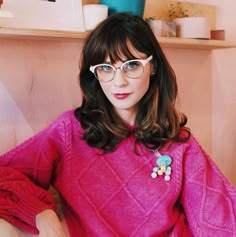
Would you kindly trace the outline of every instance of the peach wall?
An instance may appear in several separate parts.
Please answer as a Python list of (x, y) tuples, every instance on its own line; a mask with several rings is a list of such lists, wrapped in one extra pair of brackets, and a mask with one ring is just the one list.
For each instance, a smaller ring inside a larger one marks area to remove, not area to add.
[[(82, 44), (81, 40), (69, 42), (30, 40), (14, 40), (0, 39), (0, 111), (0, 132), (5, 141), (0, 143), (0, 152), (4, 151), (40, 130), (56, 117), (60, 113), (66, 109), (74, 108), (81, 103), (80, 91), (76, 79), (79, 70), (78, 65)], [(199, 141), (205, 149), (219, 165), (227, 177), (236, 185), (236, 179), (234, 175), (234, 152), (236, 128), (234, 122), (236, 115), (235, 105), (236, 101), (236, 96), (234, 92), (235, 80), (234, 72), (236, 57), (236, 49), (218, 50), (180, 49), (171, 49), (165, 48), (164, 50), (176, 73), (179, 85), (179, 98), (177, 104), (189, 119), (188, 124)], [(236, 41), (236, 31), (233, 18), (234, 14), (232, 9), (236, 7), (236, 2), (232, 0), (224, 1), (210, 0), (208, 1), (194, 1), (201, 3), (215, 4), (217, 8), (217, 26), (225, 28), (228, 39)]]
[[(235, 74), (236, 58), (236, 48), (232, 49), (222, 49), (202, 52), (201, 50), (180, 50), (180, 54), (176, 49), (167, 49), (168, 55), (177, 74), (180, 90), (180, 96), (181, 104), (183, 109), (189, 117), (189, 125), (199, 141), (231, 182), (236, 186), (236, 178), (234, 168), (236, 165), (236, 161), (234, 152), (236, 144), (236, 127), (234, 122), (236, 119), (236, 96), (235, 92), (236, 84)], [(216, 29), (225, 29), (226, 40), (236, 42), (235, 12), (236, 4), (235, 0), (220, 1), (218, 0), (187, 0), (190, 2), (206, 4), (211, 4), (216, 6)]]
[[(0, 120), (1, 128), (1, 137), (5, 137), (5, 142), (0, 142), (0, 151), (4, 151), (13, 145), (12, 136), (16, 144), (48, 125), (57, 115), (66, 109), (74, 108), (80, 104), (81, 98), (81, 94), (77, 80), (79, 69), (78, 65), (82, 41), (74, 42), (40, 41), (34, 40), (16, 40), (0, 39), (0, 70), (1, 74), (0, 79), (1, 108)], [(23, 126), (28, 129), (24, 133), (19, 132), (19, 128)]]
[(236, 123), (235, 125), (236, 117), (236, 79), (234, 70), (236, 66), (236, 48), (231, 50), (222, 50), (214, 52), (213, 61), (213, 98), (214, 98), (212, 107), (213, 111), (213, 119), (212, 123), (213, 131), (212, 137), (213, 149), (213, 155), (218, 164), (230, 180), (233, 180), (234, 184), (236, 184), (236, 179), (235, 172), (234, 168), (236, 167), (235, 150), (236, 144)]
[[(213, 156), (222, 170), (231, 181), (236, 185), (236, 178), (234, 169), (236, 166), (235, 150), (236, 144), (236, 127), (235, 123), (236, 119), (236, 73), (236, 49), (225, 49), (223, 50), (215, 50), (213, 53), (212, 72), (213, 78), (213, 107), (212, 105), (213, 113), (213, 119), (212, 123), (213, 131), (212, 137), (213, 151)], [(229, 0), (225, 1), (218, 1), (218, 27), (226, 30), (226, 40), (236, 41), (235, 12), (236, 4), (236, 0)]]
[(186, 114), (188, 118), (188, 122), (187, 126), (191, 127), (192, 132), (197, 138), (207, 152), (211, 155), (212, 153), (212, 145), (211, 141), (212, 129), (212, 87), (211, 64), (211, 51), (209, 50), (178, 49), (164, 49), (165, 52), (176, 74), (179, 87), (179, 97), (177, 103), (178, 107)]

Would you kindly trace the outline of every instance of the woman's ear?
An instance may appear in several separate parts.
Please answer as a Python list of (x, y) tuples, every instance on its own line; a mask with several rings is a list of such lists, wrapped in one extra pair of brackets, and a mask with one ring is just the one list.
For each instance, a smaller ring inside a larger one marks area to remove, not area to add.
[(155, 59), (153, 58), (150, 64), (150, 72), (151, 76), (155, 75), (157, 72), (156, 68), (157, 70), (157, 64)]
[(151, 65), (151, 69), (150, 67), (151, 75), (151, 76), (155, 75), (155, 70), (156, 72), (155, 67), (152, 63)]

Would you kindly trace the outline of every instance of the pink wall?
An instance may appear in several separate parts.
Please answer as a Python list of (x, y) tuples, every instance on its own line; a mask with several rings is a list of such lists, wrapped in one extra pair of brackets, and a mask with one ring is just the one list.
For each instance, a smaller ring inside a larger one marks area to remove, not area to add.
[[(212, 89), (213, 101), (212, 108), (213, 114), (212, 126), (213, 130), (212, 137), (213, 156), (221, 169), (232, 182), (236, 185), (236, 178), (234, 169), (236, 165), (235, 153), (236, 141), (236, 127), (235, 123), (236, 119), (236, 79), (235, 75), (236, 63), (236, 48), (232, 49), (214, 50), (212, 54)], [(235, 14), (236, 2), (235, 0), (219, 1), (215, 0), (215, 5), (217, 6), (218, 12), (217, 23), (218, 29), (225, 29), (227, 40), (236, 42), (236, 35)]]
[(214, 98), (212, 107), (213, 113), (213, 119), (212, 124), (213, 132), (212, 136), (213, 152), (213, 156), (222, 170), (227, 176), (231, 180), (236, 184), (236, 178), (234, 169), (236, 166), (235, 152), (236, 144), (236, 80), (235, 74), (236, 66), (236, 49), (232, 49), (230, 50), (225, 50), (215, 51), (213, 54), (213, 62), (212, 66), (213, 74), (213, 98)]
[[(58, 114), (67, 109), (73, 108), (79, 105), (81, 101), (80, 92), (76, 79), (79, 71), (78, 64), (82, 44), (81, 40), (70, 42), (30, 40), (14, 40), (0, 39), (0, 117), (0, 129), (1, 137), (0, 152), (4, 151), (40, 130), (55, 118)], [(236, 185), (236, 178), (233, 174), (236, 161), (234, 161), (234, 153), (236, 130), (234, 123), (236, 116), (235, 103), (236, 105), (235, 83), (236, 49), (218, 50), (178, 49), (165, 49), (164, 50), (176, 73), (179, 85), (179, 93), (178, 105), (189, 118), (188, 124), (191, 128), (193, 133), (205, 149), (219, 165), (222, 170), (231, 181)], [(234, 25), (233, 11), (236, 7), (236, 1), (228, 0), (227, 5), (222, 1), (204, 1), (218, 6), (217, 25), (224, 28), (230, 40), (236, 41), (236, 29)]]
[[(67, 42), (24, 40), (16, 40), (0, 39), (0, 70), (1, 74), (0, 81), (0, 91), (1, 99), (0, 103), (1, 107), (0, 120), (1, 127), (1, 137), (5, 137), (4, 144), (0, 142), (0, 150), (3, 151), (10, 147), (15, 143), (18, 143), (27, 137), (43, 128), (57, 116), (61, 112), (67, 109), (73, 108), (79, 105), (81, 100), (81, 93), (77, 81), (77, 77), (79, 70), (78, 64), (80, 55), (81, 45), (82, 41), (76, 42)], [(24, 129), (19, 132), (23, 125)], [(14, 136), (14, 142), (11, 140)], [(3, 132), (6, 136), (2, 136)]]
[(176, 74), (179, 87), (179, 97), (177, 105), (179, 106), (180, 110), (186, 114), (188, 118), (188, 125), (191, 129), (193, 134), (197, 137), (199, 141), (203, 146), (206, 151), (210, 154), (212, 154), (212, 145), (211, 141), (212, 127), (212, 86), (211, 63), (212, 58), (211, 55), (212, 54), (210, 50), (179, 49), (164, 49), (170, 62), (173, 67)]
[[(236, 186), (236, 178), (234, 168), (236, 165), (235, 153), (236, 139), (236, 127), (235, 123), (236, 117), (236, 95), (235, 91), (236, 85), (235, 75), (236, 59), (236, 48), (232, 49), (224, 49), (208, 51), (194, 50), (183, 50), (178, 51), (173, 49), (167, 51), (169, 57), (172, 62), (173, 66), (177, 73), (180, 89), (181, 104), (183, 109), (189, 117), (189, 123), (193, 132), (199, 140), (202, 145), (215, 161), (223, 172), (232, 183)], [(226, 40), (236, 42), (236, 33), (235, 16), (236, 0), (221, 1), (217, 0), (187, 0), (191, 2), (206, 4), (211, 4), (216, 6), (216, 29), (225, 29)]]

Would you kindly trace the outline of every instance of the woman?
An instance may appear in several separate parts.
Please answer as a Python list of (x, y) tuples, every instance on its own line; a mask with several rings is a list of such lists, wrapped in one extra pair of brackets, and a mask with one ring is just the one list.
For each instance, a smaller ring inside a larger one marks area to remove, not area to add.
[[(14, 225), (26, 231), (37, 234), (41, 237), (66, 237), (65, 233), (55, 212), (55, 205), (46, 191), (50, 185), (54, 186), (61, 196), (64, 216), (71, 237), (85, 236), (94, 237), (128, 236), (145, 237), (156, 236), (207, 237), (216, 236), (227, 237), (236, 235), (236, 191), (230, 184), (203, 150), (186, 126), (187, 118), (174, 107), (177, 94), (177, 87), (175, 75), (150, 28), (142, 18), (123, 13), (110, 16), (93, 30), (86, 40), (82, 54), (81, 68), (79, 79), (83, 95), (82, 105), (74, 111), (67, 111), (57, 118), (49, 127), (6, 154), (0, 157), (1, 176), (0, 195), (1, 199), (0, 216)], [(13, 228), (18, 234), (20, 229)]]

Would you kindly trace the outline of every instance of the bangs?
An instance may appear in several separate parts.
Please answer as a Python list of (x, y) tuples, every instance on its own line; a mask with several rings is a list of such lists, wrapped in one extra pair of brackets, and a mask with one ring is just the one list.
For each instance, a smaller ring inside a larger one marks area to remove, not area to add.
[(98, 59), (101, 61), (93, 62), (96, 64), (105, 62), (106, 58), (109, 57), (110, 61), (112, 64), (118, 61), (121, 61), (128, 60), (136, 58), (133, 54), (134, 50), (142, 52), (141, 48), (143, 48), (141, 46), (135, 38), (134, 34), (129, 34), (123, 30), (122, 29), (118, 30), (117, 28), (111, 33), (104, 33), (100, 39), (97, 39), (97, 46), (95, 51), (94, 52), (94, 60)]
[(110, 44), (107, 48), (106, 57), (107, 55), (110, 59), (111, 63), (114, 63), (118, 61), (122, 61), (127, 60), (134, 59), (135, 57), (131, 51), (132, 48), (136, 48), (137, 47), (133, 46), (132, 42), (130, 42), (130, 37), (128, 41), (127, 37), (126, 39), (122, 39), (120, 40), (116, 38), (115, 40), (110, 42)]

